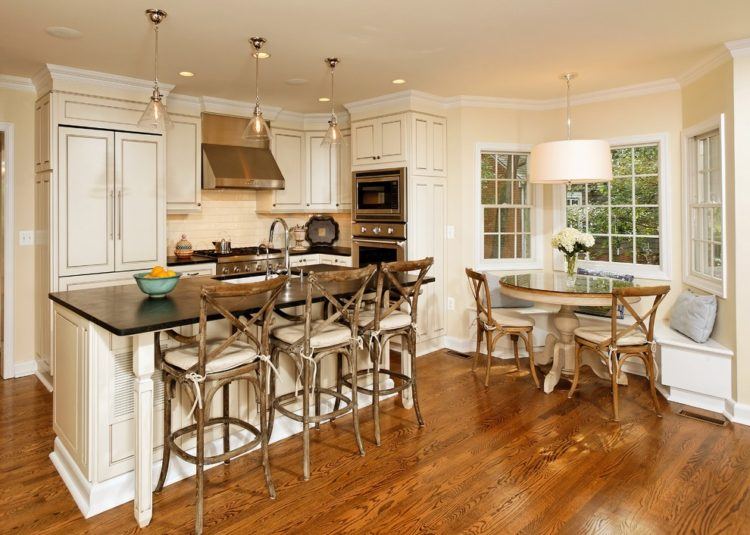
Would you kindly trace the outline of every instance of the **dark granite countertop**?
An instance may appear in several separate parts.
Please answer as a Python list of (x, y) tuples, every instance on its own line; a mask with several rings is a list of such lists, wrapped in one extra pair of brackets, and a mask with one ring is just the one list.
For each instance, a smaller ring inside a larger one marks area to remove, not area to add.
[(290, 248), (290, 254), (295, 256), (299, 255), (316, 254), (326, 254), (340, 256), (351, 256), (351, 248), (349, 247), (330, 246), (330, 247), (315, 246), (303, 251), (292, 251)]
[(215, 263), (215, 260), (211, 258), (203, 256), (194, 255), (188, 258), (179, 258), (175, 256), (167, 256), (167, 266), (173, 266), (188, 265), (206, 263)]
[[(227, 284), (207, 275), (181, 279), (174, 291), (162, 299), (151, 299), (140, 291), (136, 285), (125, 285), (49, 293), (51, 300), (118, 336), (126, 336), (163, 330), (197, 323), (199, 319), (201, 288), (205, 285)], [(305, 278), (291, 278), (278, 298), (277, 307), (281, 308), (304, 305), (308, 284)], [(229, 300), (224, 305), (235, 314), (246, 314), (259, 310), (265, 303), (265, 295), (260, 295), (250, 298)], [(356, 291), (356, 283), (338, 283), (326, 284), (328, 291), (334, 295), (347, 296)], [(408, 275), (401, 277), (402, 284), (407, 286), (415, 284), (416, 276)], [(322, 295), (317, 292), (313, 295), (316, 301), (323, 300)], [(208, 319), (220, 319), (220, 314), (211, 314)], [(434, 277), (426, 277), (424, 283), (434, 282)], [(338, 266), (325, 266), (330, 270)]]

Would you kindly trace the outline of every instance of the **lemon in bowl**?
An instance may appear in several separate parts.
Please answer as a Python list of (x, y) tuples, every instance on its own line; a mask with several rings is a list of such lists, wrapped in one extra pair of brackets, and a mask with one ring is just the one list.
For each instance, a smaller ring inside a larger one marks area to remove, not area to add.
[(140, 290), (152, 298), (162, 298), (172, 291), (176, 286), (182, 274), (166, 269), (161, 266), (154, 266), (150, 272), (146, 272), (134, 274), (134, 277)]

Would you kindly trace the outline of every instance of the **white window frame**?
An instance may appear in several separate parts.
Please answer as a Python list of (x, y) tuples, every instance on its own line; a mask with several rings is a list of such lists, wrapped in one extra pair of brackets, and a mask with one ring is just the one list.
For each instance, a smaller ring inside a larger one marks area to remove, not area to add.
[[(650, 134), (611, 138), (607, 140), (613, 149), (622, 146), (653, 144), (659, 144), (659, 225), (660, 265), (656, 266), (628, 263), (582, 260), (578, 262), (579, 266), (594, 270), (603, 270), (623, 274), (630, 274), (640, 278), (656, 280), (671, 280), (672, 267), (671, 258), (671, 231), (670, 218), (671, 208), (670, 181), (671, 171), (669, 163), (669, 135), (665, 133)], [(553, 198), (554, 206), (553, 224), (555, 233), (566, 227), (566, 185), (554, 186)], [(553, 251), (553, 268), (558, 271), (565, 271), (564, 256), (558, 251)]]
[(475, 149), (475, 172), (474, 203), (476, 216), (475, 221), (475, 264), (478, 270), (530, 270), (543, 268), (543, 243), (545, 239), (543, 221), (543, 188), (539, 185), (528, 184), (529, 191), (532, 195), (531, 214), (531, 258), (521, 259), (485, 259), (483, 252), (484, 245), (483, 218), (483, 206), (481, 202), (481, 153), (486, 152), (496, 152), (529, 154), (533, 145), (521, 144), (478, 142)]
[[(682, 211), (683, 240), (682, 247), (683, 279), (684, 283), (723, 298), (727, 298), (727, 242), (726, 203), (726, 154), (725, 131), (725, 116), (723, 113), (683, 130), (682, 135), (683, 180)], [(721, 181), (722, 235), (721, 239), (722, 251), (722, 280), (718, 281), (695, 272), (692, 268), (692, 227), (690, 219), (690, 192), (694, 185), (696, 174), (695, 152), (696, 148), (695, 137), (719, 130), (719, 145), (721, 165)]]

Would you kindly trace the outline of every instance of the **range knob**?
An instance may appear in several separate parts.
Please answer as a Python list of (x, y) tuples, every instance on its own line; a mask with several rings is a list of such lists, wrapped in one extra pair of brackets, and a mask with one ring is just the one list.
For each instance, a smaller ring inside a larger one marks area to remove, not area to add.
[(258, 271), (262, 271), (263, 269), (263, 265), (261, 262), (257, 262), (255, 265), (255, 270)]
[(362, 233), (366, 233), (367, 232), (367, 228), (365, 226), (361, 226), (360, 232)]
[(249, 264), (247, 265), (243, 265), (243, 272), (247, 272), (246, 273), (251, 271), (251, 268)]
[(379, 227), (374, 227), (372, 230), (373, 234), (379, 234), (381, 232), (381, 228)]
[(239, 273), (241, 270), (239, 266), (235, 266), (233, 269), (233, 273)]
[(221, 273), (224, 274), (228, 274), (229, 272), (229, 268), (225, 266), (225, 267), (222, 268)]
[(387, 232), (390, 235), (394, 233), (394, 231), (393, 227), (388, 227)]

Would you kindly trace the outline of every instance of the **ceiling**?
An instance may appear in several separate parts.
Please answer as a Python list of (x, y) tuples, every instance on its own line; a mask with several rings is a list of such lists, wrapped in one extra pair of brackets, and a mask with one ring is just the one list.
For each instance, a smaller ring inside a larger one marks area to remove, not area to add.
[[(152, 30), (142, 11), (156, 6), (169, 12), (160, 30), (160, 79), (176, 85), (174, 93), (252, 100), (254, 75), (247, 38), (254, 34), (266, 37), (271, 58), (261, 63), (261, 96), (266, 103), (301, 112), (325, 112), (329, 105), (316, 100), (329, 92), (324, 56), (336, 55), (342, 59), (336, 74), (337, 102), (349, 102), (406, 89), (416, 89), (443, 96), (468, 95), (548, 100), (562, 95), (563, 87), (557, 76), (566, 70), (579, 72), (573, 92), (589, 92), (675, 77), (716, 53), (724, 41), (750, 37), (750, 0), (476, 0), (469, 2), (434, 0), (213, 0), (106, 0), (0, 0), (0, 15), (4, 29), (0, 34), (0, 73), (31, 77), (45, 62), (147, 79), (152, 76)], [(48, 36), (45, 27), (64, 26), (82, 31), (81, 39), (65, 40)], [(305, 78), (305, 85), (289, 85), (286, 79)], [(177, 74), (185, 69), (196, 73), (194, 78), (184, 78)], [(406, 79), (406, 85), (392, 85), (394, 78)]]

